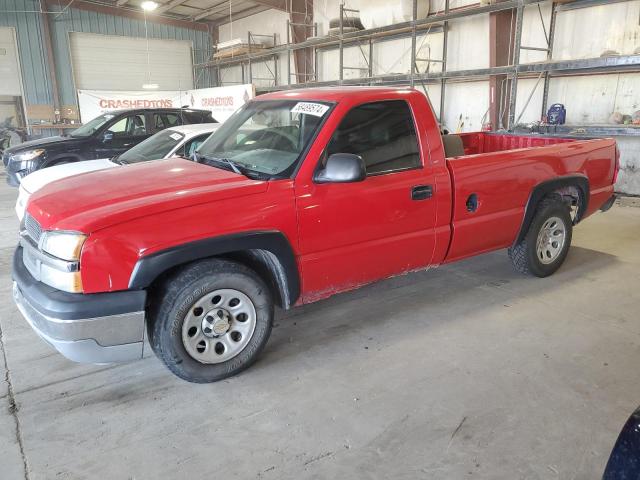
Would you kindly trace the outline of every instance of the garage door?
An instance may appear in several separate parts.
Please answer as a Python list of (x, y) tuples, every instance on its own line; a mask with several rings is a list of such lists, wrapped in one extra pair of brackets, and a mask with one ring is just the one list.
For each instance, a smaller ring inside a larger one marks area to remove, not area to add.
[(0, 96), (22, 96), (21, 90), (20, 73), (14, 31), (12, 28), (0, 28), (0, 80)]
[(71, 56), (76, 88), (90, 90), (141, 90), (143, 84), (150, 83), (158, 84), (160, 90), (193, 89), (192, 58), (192, 44), (188, 41), (148, 39), (150, 74), (149, 79), (147, 72), (147, 41), (143, 38), (102, 35), (73, 32), (70, 35)]

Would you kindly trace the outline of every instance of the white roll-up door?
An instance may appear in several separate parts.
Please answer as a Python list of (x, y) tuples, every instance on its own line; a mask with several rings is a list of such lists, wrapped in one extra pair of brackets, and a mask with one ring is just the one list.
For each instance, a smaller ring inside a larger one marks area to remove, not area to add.
[(22, 96), (21, 88), (20, 71), (18, 59), (18, 55), (14, 31), (12, 28), (0, 28), (0, 96)]
[(148, 39), (149, 65), (150, 76), (147, 72), (147, 39), (140, 38), (71, 32), (70, 37), (71, 56), (76, 89), (91, 90), (141, 90), (143, 84), (150, 83), (159, 84), (159, 90), (180, 90), (193, 88), (192, 53), (192, 44), (188, 41), (152, 39)]

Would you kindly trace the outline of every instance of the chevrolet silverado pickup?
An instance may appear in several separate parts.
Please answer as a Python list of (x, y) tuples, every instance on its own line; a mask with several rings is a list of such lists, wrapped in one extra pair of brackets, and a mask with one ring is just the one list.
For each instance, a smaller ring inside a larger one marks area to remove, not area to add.
[(30, 198), (13, 261), (14, 296), (17, 306), (34, 330), (63, 355), (80, 362), (107, 363), (141, 358), (146, 338), (156, 355), (174, 374), (190, 382), (212, 382), (234, 375), (255, 361), (270, 336), (275, 306), (285, 309), (319, 300), (382, 279), (504, 248), (518, 272), (544, 278), (559, 269), (567, 254), (575, 225), (597, 211), (611, 207), (619, 164), (616, 143), (611, 139), (579, 139), (488, 133), (442, 135), (427, 96), (410, 88), (353, 87), (286, 91), (259, 96), (234, 114), (200, 147), (196, 161), (168, 159), (83, 174), (49, 183)]

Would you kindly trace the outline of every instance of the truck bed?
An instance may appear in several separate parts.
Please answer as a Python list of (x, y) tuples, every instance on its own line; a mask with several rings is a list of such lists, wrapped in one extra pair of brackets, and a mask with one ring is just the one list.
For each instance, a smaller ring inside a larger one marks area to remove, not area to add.
[(565, 143), (575, 142), (575, 139), (556, 137), (546, 137), (542, 136), (503, 134), (478, 132), (460, 134), (464, 148), (465, 155), (471, 155), (500, 152), (524, 148), (530, 148), (547, 146)]
[[(513, 243), (519, 231), (530, 193), (536, 185), (561, 177), (574, 176), (588, 179), (589, 190), (581, 217), (585, 217), (598, 210), (613, 193), (613, 181), (615, 165), (610, 160), (615, 157), (615, 141), (611, 139), (581, 140), (555, 137), (523, 136), (504, 134), (471, 133), (460, 135), (464, 146), (465, 155), (449, 157), (445, 160), (450, 174), (453, 197), (452, 218), (451, 222), (452, 238), (445, 261), (454, 261), (479, 253), (507, 247)], [(467, 206), (472, 194), (477, 201), (477, 208), (473, 211)]]

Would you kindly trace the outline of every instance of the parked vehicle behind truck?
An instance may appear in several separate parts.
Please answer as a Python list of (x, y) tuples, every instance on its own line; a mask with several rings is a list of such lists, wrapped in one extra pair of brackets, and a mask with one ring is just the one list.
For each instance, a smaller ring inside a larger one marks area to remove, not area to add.
[(18, 187), (23, 178), (35, 171), (53, 166), (88, 160), (107, 159), (123, 153), (163, 129), (184, 124), (203, 123), (215, 123), (210, 111), (190, 109), (163, 108), (161, 109), (145, 109), (123, 110), (106, 113), (95, 118), (64, 136), (49, 137), (28, 141), (4, 150), (2, 158), (7, 174), (7, 184)]
[(356, 87), (298, 90), (264, 95), (246, 104), (200, 147), (198, 163), (172, 159), (91, 173), (54, 182), (35, 193), (29, 204), (13, 266), (14, 294), (17, 305), (36, 332), (67, 357), (78, 361), (102, 363), (140, 358), (146, 333), (155, 353), (175, 375), (192, 382), (212, 382), (236, 374), (255, 361), (270, 335), (275, 305), (285, 309), (315, 301), (392, 276), (506, 248), (517, 271), (540, 277), (551, 275), (563, 264), (570, 246), (573, 226), (597, 211), (611, 207), (618, 166), (616, 145), (612, 139), (578, 141), (571, 139), (482, 133), (442, 136), (427, 97), (414, 89)]
[(23, 218), (29, 198), (35, 192), (51, 182), (74, 175), (126, 165), (176, 156), (190, 158), (200, 145), (219, 127), (219, 123), (205, 123), (176, 126), (160, 131), (123, 153), (108, 159), (89, 160), (62, 164), (34, 172), (21, 180), (15, 208), (16, 214), (21, 221)]

